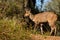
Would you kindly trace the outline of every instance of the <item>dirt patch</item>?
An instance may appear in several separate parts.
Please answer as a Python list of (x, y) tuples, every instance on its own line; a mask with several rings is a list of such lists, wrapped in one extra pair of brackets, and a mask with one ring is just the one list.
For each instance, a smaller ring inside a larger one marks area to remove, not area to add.
[(36, 35), (32, 34), (29, 36), (33, 39), (31, 40), (60, 40), (60, 37), (58, 36), (48, 36)]

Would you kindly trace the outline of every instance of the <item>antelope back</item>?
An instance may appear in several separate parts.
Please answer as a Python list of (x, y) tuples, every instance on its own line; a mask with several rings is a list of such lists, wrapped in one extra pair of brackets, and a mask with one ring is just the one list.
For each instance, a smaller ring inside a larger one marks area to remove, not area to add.
[(44, 13), (40, 13), (36, 14), (33, 20), (36, 21), (41, 22), (52, 21), (53, 18), (53, 21), (56, 21), (57, 19), (56, 13), (55, 15), (54, 12), (42, 12)]

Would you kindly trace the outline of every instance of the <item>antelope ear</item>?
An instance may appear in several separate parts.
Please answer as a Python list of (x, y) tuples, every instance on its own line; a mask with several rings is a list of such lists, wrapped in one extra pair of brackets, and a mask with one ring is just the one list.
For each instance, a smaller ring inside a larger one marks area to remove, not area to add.
[(30, 7), (29, 10), (30, 11), (31, 11)]
[(27, 7), (26, 6), (25, 11), (31, 11), (31, 9)]

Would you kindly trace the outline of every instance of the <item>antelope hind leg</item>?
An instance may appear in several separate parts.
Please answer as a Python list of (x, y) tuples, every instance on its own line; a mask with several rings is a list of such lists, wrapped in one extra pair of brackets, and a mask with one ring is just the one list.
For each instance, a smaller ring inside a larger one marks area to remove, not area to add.
[(51, 28), (50, 36), (51, 35), (52, 35), (54, 28)]
[(40, 28), (41, 30), (41, 34), (43, 34), (43, 26), (42, 28), (43, 24), (42, 23)]
[(56, 35), (56, 28), (55, 24), (52, 28), (51, 26), (51, 29), (50, 36), (53, 32), (54, 30), (54, 35)]

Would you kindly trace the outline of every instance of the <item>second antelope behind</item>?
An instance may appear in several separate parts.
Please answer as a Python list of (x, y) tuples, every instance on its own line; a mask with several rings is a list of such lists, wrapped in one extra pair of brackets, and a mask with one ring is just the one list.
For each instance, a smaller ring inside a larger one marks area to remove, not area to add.
[(55, 26), (57, 19), (57, 15), (53, 12), (47, 12), (39, 13), (35, 15), (32, 14), (29, 9), (25, 9), (25, 13), (26, 12), (24, 16), (27, 17), (28, 16), (35, 24), (34, 30), (36, 28), (38, 24), (42, 25), (40, 26), (41, 30), (41, 34), (43, 34), (43, 31), (42, 24), (39, 23), (43, 22), (48, 22), (51, 29), (50, 36), (54, 30), (54, 34), (56, 35), (56, 24)]

